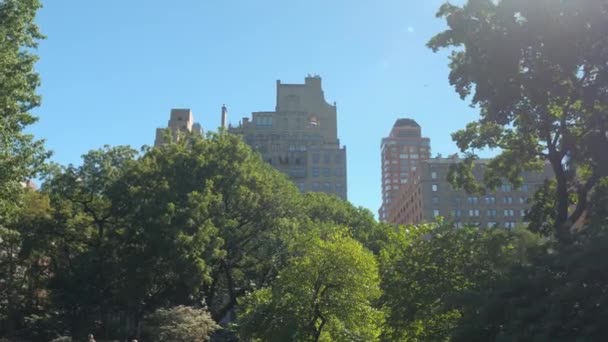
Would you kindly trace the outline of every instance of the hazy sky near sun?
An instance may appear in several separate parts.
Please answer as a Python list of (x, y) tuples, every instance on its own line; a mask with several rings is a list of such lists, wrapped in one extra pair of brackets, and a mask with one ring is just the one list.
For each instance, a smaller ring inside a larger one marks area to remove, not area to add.
[(54, 151), (53, 161), (80, 164), (80, 155), (104, 145), (131, 145), (136, 148), (154, 143), (155, 128), (166, 126), (170, 108), (190, 108), (205, 130), (215, 130), (220, 122), (220, 106), (228, 105), (230, 122), (234, 124), (254, 111), (274, 110), (276, 79), (286, 83), (302, 83), (308, 73), (322, 76), (326, 101), (338, 104), (338, 129), (342, 144), (347, 146), (349, 200), (376, 213), (380, 203), (380, 139), (387, 134), (398, 117), (414, 118), (422, 127), (423, 135), (431, 138), (432, 153), (450, 154), (458, 151), (449, 134), (476, 118), (477, 112), (460, 99), (448, 82), (448, 50), (435, 54), (424, 45), (432, 36), (445, 28), (445, 23), (434, 16), (442, 0), (309, 0), (305, 1), (253, 0), (108, 0), (102, 1), (46, 0), (37, 20), (47, 39), (40, 43), (38, 70), (41, 74), (43, 103), (35, 112), (41, 119), (32, 130), (38, 137), (46, 139), (47, 147)]

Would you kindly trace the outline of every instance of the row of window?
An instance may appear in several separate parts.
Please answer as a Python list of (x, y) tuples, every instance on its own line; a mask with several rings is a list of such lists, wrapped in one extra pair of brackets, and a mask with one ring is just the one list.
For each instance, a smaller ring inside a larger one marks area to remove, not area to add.
[[(313, 153), (312, 156), (312, 160), (313, 164), (319, 164), (321, 160), (321, 154), (319, 153)], [(323, 156), (323, 163), (327, 164), (331, 163), (332, 155), (331, 153), (324, 153)], [(343, 159), (343, 155), (340, 153), (336, 153), (338, 154), (333, 155), (334, 162), (337, 163), (342, 163)]]
[[(451, 217), (464, 217), (467, 213), (469, 217), (480, 217), (482, 212), (478, 209), (461, 210), (459, 209), (453, 209), (449, 211)], [(521, 218), (526, 215), (526, 210), (502, 209), (502, 217), (515, 217), (517, 212)], [(485, 213), (485, 217), (497, 217), (501, 211), (494, 209), (487, 209)], [(440, 216), (440, 211), (437, 209), (433, 209), (433, 216), (436, 217)]]
[[(480, 222), (470, 222), (466, 223), (460, 222), (456, 222), (455, 225), (458, 228), (462, 228), (465, 226), (480, 226)], [(504, 221), (502, 227), (512, 229), (516, 227), (516, 222), (514, 221)], [(497, 228), (501, 225), (497, 222), (491, 221), (486, 224), (487, 228)]]
[[(512, 186), (509, 184), (503, 184), (500, 188), (502, 192), (512, 192), (513, 190)], [(528, 192), (529, 188), (527, 184), (524, 184), (516, 190), (523, 192)], [(433, 192), (437, 192), (439, 188), (439, 184), (432, 184), (431, 187)], [(437, 174), (434, 170), (431, 174), (431, 175), (432, 180), (437, 178)]]
[(297, 183), (299, 190), (303, 192), (308, 191), (319, 191), (330, 192), (343, 193), (344, 187), (342, 183), (320, 182), (314, 182), (310, 184), (308, 188), (306, 183)]
[(272, 117), (270, 116), (257, 116), (255, 119), (255, 123), (257, 127), (271, 127), (272, 125)]
[[(477, 205), (481, 203), (481, 199), (487, 205), (493, 205), (497, 203), (496, 196), (487, 196), (480, 198), (476, 196), (470, 196), (466, 198), (469, 205)], [(515, 203), (513, 196), (505, 196), (501, 198), (503, 204), (511, 204)], [(459, 206), (461, 203), (461, 197), (455, 197), (451, 199), (454, 206)], [(528, 197), (518, 197), (519, 204), (524, 204), (528, 203)], [(432, 204), (439, 204), (439, 196), (432, 196)]]
[(333, 175), (340, 177), (344, 175), (344, 169), (340, 168), (337, 168), (333, 170), (329, 168), (325, 168), (313, 167), (312, 170), (312, 176), (315, 177), (320, 177), (321, 175), (324, 177), (329, 177)]

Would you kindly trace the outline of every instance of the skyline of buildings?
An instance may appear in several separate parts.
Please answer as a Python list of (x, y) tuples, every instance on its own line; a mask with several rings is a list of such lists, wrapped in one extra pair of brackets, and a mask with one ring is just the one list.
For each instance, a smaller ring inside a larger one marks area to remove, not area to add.
[[(412, 118), (399, 118), (395, 122), (388, 135), (381, 140), (381, 205), (378, 211), (378, 220), (394, 224), (412, 224), (434, 221), (439, 215), (459, 226), (466, 224), (475, 224), (479, 226), (512, 228), (517, 224), (523, 223), (525, 213), (529, 206), (529, 199), (537, 188), (553, 174), (548, 166), (540, 173), (528, 172), (523, 175), (524, 182), (521, 188), (515, 189), (507, 183), (499, 189), (483, 196), (469, 195), (463, 190), (454, 190), (447, 180), (449, 166), (459, 161), (457, 154), (446, 158), (431, 158), (430, 138), (422, 136), (422, 127)], [(276, 80), (276, 105), (274, 110), (252, 112), (251, 117), (243, 117), (237, 126), (228, 124), (228, 110), (224, 104), (221, 108), (221, 128), (238, 135), (269, 164), (289, 177), (302, 192), (322, 192), (335, 195), (345, 200), (348, 199), (346, 146), (341, 146), (338, 136), (337, 111), (336, 103), (330, 104), (325, 99), (321, 77), (308, 75), (302, 84), (286, 84)], [(195, 122), (191, 109), (172, 109), (167, 126), (173, 139), (177, 138), (180, 132), (196, 132), (203, 134), (203, 127)], [(475, 176), (481, 180), (487, 159), (477, 160), (474, 170)], [(167, 136), (165, 129), (157, 128), (155, 146), (163, 145)]]
[[(244, 141), (255, 151), (259, 152), (265, 161), (290, 178), (302, 192), (322, 192), (335, 195), (345, 200), (347, 199), (347, 178), (346, 147), (340, 145), (337, 123), (337, 106), (326, 102), (323, 90), (321, 77), (308, 75), (303, 84), (286, 84), (276, 80), (276, 105), (274, 111), (260, 111), (251, 113), (251, 118), (245, 116), (236, 127), (228, 124), (228, 110), (224, 104), (221, 109), (221, 127), (231, 133), (242, 136)], [(191, 109), (172, 109), (168, 123), (172, 138), (176, 138), (180, 132), (196, 132), (203, 133), (202, 126), (194, 122)], [(155, 146), (165, 143), (165, 129), (157, 128)]]

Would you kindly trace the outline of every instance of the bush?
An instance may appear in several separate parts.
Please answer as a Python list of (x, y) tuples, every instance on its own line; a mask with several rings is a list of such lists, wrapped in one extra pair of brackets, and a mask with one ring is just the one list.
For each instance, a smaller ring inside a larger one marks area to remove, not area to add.
[(145, 331), (149, 338), (156, 341), (190, 341), (194, 342), (203, 341), (208, 341), (211, 334), (220, 328), (211, 317), (207, 311), (184, 306), (178, 306), (167, 309), (159, 309), (145, 319), (144, 326)]

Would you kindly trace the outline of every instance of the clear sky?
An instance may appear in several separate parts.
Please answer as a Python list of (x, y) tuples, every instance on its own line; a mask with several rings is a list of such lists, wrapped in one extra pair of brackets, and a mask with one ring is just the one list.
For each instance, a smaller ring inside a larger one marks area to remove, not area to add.
[(381, 201), (380, 175), (380, 139), (387, 134), (398, 117), (412, 117), (422, 126), (423, 134), (431, 138), (432, 153), (446, 155), (458, 151), (449, 134), (476, 118), (477, 112), (460, 99), (448, 82), (447, 51), (435, 54), (424, 45), (435, 34), (444, 29), (445, 23), (434, 16), (443, 0), (291, 0), (174, 0), (116, 0), (94, 1), (72, 0), (43, 0), (44, 7), (39, 13), (38, 22), (47, 39), (40, 44), (38, 70), (41, 74), (43, 103), (35, 112), (41, 119), (32, 130), (38, 137), (46, 139), (47, 147), (54, 151), (53, 160), (62, 164), (79, 163), (82, 154), (102, 146), (127, 144), (137, 148), (154, 143), (155, 128), (166, 126), (170, 108), (190, 108), (205, 130), (216, 130), (220, 120), (220, 106), (228, 105), (230, 122), (235, 124), (253, 111), (274, 110), (276, 79), (287, 83), (302, 83), (308, 73), (322, 76), (326, 100), (338, 104), (338, 129), (342, 144), (347, 146), (349, 200), (376, 213)]

